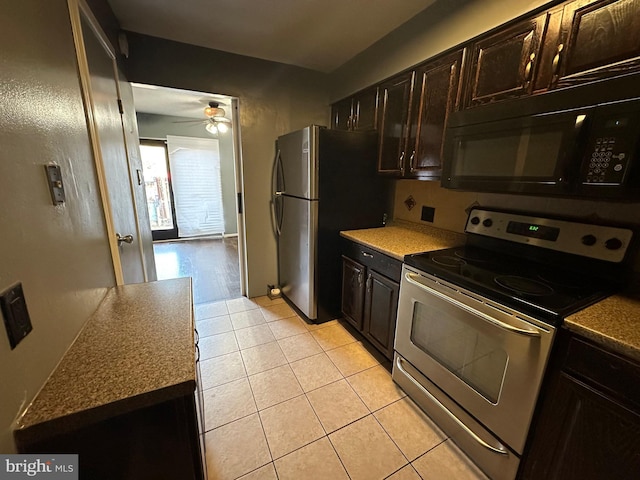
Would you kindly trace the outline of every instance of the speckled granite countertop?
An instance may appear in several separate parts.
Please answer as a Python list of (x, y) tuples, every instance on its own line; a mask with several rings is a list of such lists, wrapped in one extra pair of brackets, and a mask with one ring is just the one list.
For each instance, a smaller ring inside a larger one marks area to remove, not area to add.
[(109, 291), (96, 311), (83, 328), (41, 390), (19, 420), (14, 435), (18, 445), (54, 434), (72, 430), (114, 416), (189, 394), (194, 392), (196, 383), (193, 311), (190, 277), (116, 287)]
[(621, 354), (640, 362), (640, 285), (635, 285), (627, 291), (611, 296), (565, 319), (564, 326), (571, 331), (597, 342), (610, 350)]
[(384, 227), (356, 230), (341, 231), (341, 235), (348, 239), (370, 247), (392, 257), (402, 261), (405, 255), (415, 253), (448, 248), (464, 244), (466, 237), (462, 234), (429, 226), (405, 221), (395, 221)]

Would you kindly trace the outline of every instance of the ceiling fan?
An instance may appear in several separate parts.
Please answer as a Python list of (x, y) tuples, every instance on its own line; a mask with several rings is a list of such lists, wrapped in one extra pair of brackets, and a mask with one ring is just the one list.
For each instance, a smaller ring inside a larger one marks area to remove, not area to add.
[(189, 120), (174, 122), (175, 123), (204, 123), (207, 131), (213, 135), (226, 132), (230, 129), (231, 120), (225, 117), (226, 113), (224, 109), (220, 107), (220, 103), (215, 101), (209, 101), (208, 106), (204, 108), (204, 114), (207, 118), (203, 120)]

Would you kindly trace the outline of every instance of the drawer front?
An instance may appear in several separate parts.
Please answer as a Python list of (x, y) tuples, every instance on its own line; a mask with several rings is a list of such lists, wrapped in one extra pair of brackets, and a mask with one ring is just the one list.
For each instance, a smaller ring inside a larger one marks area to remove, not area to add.
[(563, 370), (595, 387), (599, 390), (607, 393), (618, 399), (629, 402), (637, 407), (640, 406), (640, 366), (626, 359), (603, 350), (579, 339), (571, 338), (568, 352)]
[(401, 276), (402, 262), (377, 251), (371, 248), (352, 241), (347, 241), (344, 250), (345, 255), (360, 263), (393, 280), (399, 283)]

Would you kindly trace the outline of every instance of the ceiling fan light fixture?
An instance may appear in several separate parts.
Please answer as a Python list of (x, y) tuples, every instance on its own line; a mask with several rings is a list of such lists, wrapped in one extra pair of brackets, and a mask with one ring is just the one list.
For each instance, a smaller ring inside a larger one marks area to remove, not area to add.
[(215, 117), (224, 117), (225, 113), (224, 109), (221, 108), (217, 102), (209, 102), (209, 104), (204, 110), (204, 114), (208, 117), (210, 118)]
[(217, 125), (217, 129), (219, 132), (224, 134), (225, 133), (229, 130), (229, 128), (226, 123), (218, 123)]
[(211, 122), (206, 124), (205, 129), (210, 133), (214, 135), (216, 135), (218, 132), (218, 126), (213, 122)]

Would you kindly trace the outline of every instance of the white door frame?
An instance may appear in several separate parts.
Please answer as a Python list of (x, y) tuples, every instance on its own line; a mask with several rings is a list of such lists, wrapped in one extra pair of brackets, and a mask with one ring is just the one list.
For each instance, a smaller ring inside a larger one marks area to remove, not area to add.
[(238, 237), (239, 273), (240, 275), (240, 292), (242, 296), (246, 296), (248, 291), (248, 285), (246, 245), (245, 210), (245, 205), (243, 169), (239, 112), (239, 99), (236, 97), (232, 97), (232, 107), (233, 111), (232, 118), (232, 127), (234, 143), (235, 178), (236, 188), (236, 206)]

